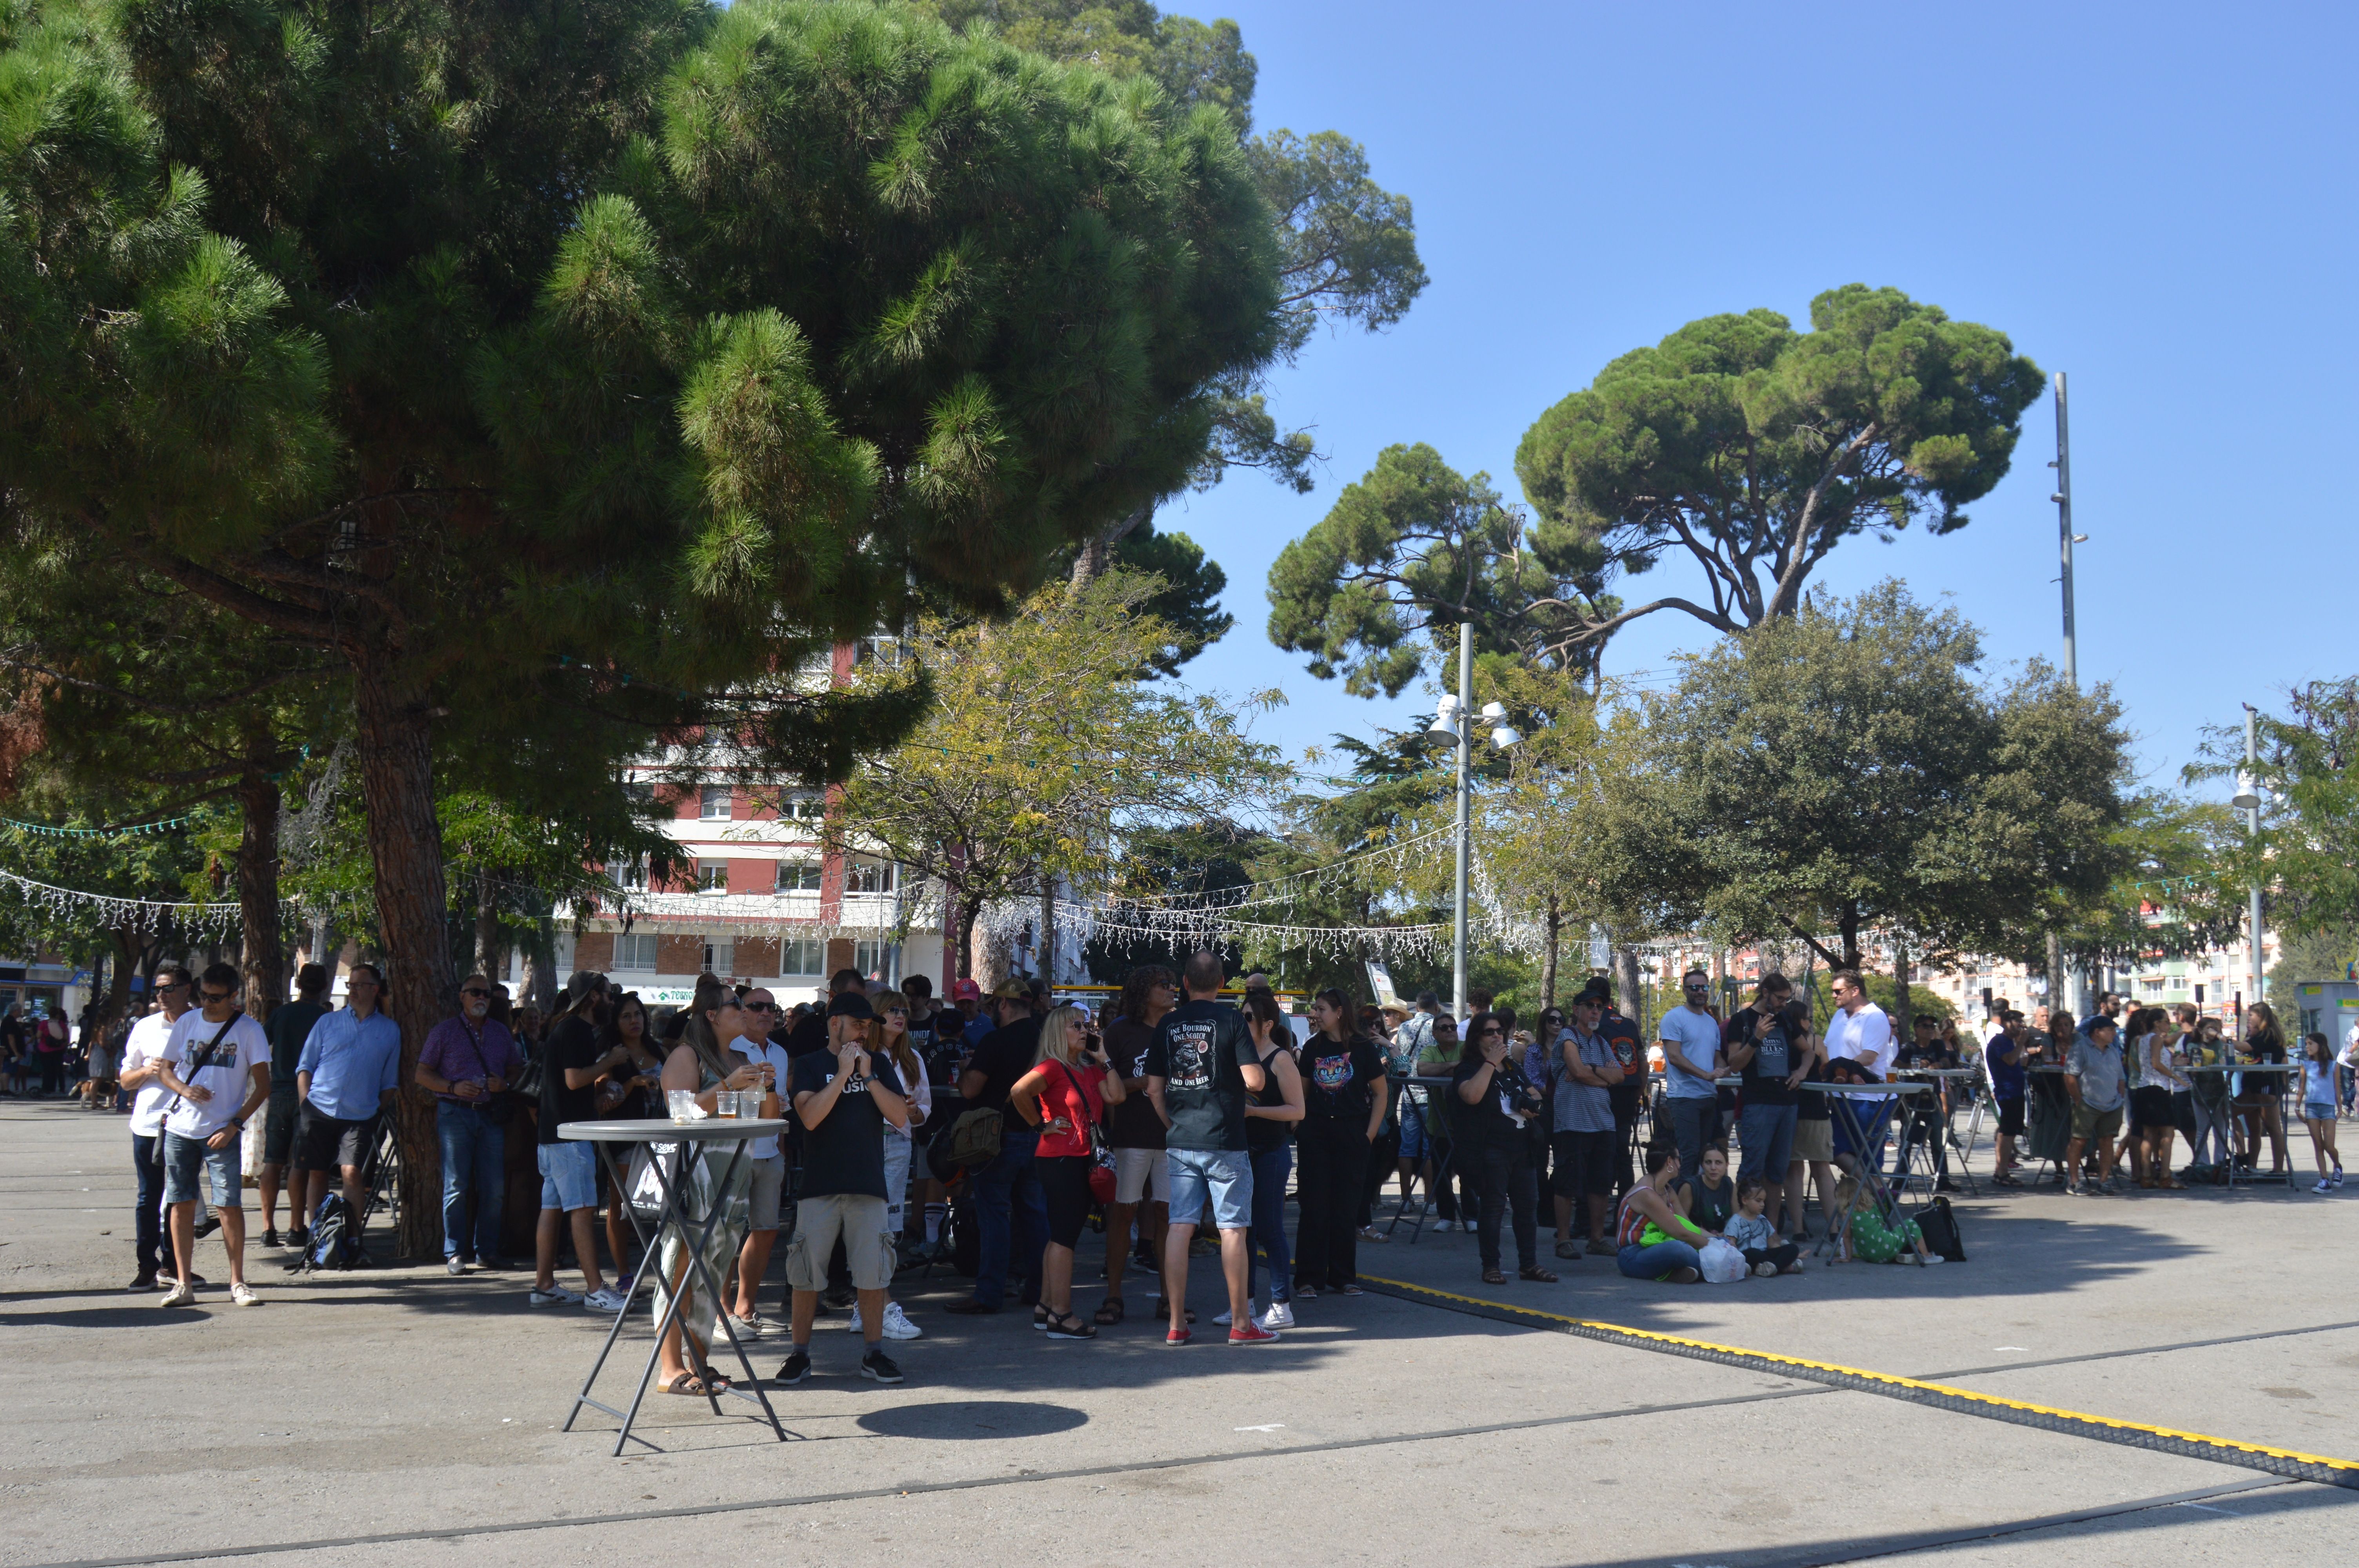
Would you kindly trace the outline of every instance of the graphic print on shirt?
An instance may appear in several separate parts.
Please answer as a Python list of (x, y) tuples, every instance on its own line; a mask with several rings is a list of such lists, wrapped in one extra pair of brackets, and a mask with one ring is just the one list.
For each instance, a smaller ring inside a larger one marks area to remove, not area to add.
[(1211, 1020), (1175, 1020), (1166, 1022), (1169, 1040), (1168, 1085), (1171, 1087), (1185, 1090), (1211, 1088), (1212, 1081), (1211, 1049), (1215, 1022)]
[(1352, 1070), (1350, 1054), (1316, 1057), (1313, 1065), (1313, 1082), (1323, 1091), (1332, 1094), (1342, 1090), (1349, 1082)]

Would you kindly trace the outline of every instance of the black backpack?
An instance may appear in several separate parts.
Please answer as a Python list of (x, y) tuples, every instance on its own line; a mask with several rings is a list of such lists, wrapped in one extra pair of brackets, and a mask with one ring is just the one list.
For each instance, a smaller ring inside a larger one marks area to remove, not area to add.
[(350, 1270), (362, 1260), (360, 1225), (349, 1203), (341, 1192), (332, 1191), (322, 1197), (311, 1220), (311, 1241), (306, 1250), (299, 1269), (306, 1272), (325, 1269)]
[(1948, 1198), (1936, 1196), (1931, 1206), (1915, 1217), (1927, 1249), (1952, 1264), (1967, 1260), (1958, 1220)]

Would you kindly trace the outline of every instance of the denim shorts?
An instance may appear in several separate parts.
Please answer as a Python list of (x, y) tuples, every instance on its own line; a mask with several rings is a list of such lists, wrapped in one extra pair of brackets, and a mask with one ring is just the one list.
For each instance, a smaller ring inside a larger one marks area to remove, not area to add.
[(2305, 1101), (2303, 1114), (2305, 1118), (2312, 1120), (2332, 1121), (2337, 1119), (2337, 1108), (2332, 1101)]
[(1166, 1151), (1169, 1190), (1169, 1216), (1172, 1223), (1198, 1224), (1209, 1195), (1218, 1229), (1249, 1229), (1253, 1186), (1249, 1153), (1242, 1151), (1206, 1151), (1170, 1149)]
[(242, 1141), (234, 1139), (224, 1149), (215, 1150), (207, 1147), (205, 1141), (168, 1132), (165, 1136), (165, 1169), (164, 1201), (168, 1204), (195, 1203), (200, 1197), (200, 1169), (210, 1174), (211, 1202), (215, 1209), (242, 1208)]
[(540, 1208), (570, 1211), (596, 1207), (597, 1177), (595, 1152), (591, 1142), (569, 1141), (538, 1145), (538, 1162), (542, 1180)]

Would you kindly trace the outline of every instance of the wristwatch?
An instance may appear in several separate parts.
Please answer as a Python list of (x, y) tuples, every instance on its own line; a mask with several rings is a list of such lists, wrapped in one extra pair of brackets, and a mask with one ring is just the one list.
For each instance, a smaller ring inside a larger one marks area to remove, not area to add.
[(233, 1118), (231, 1125), (242, 1130), (245, 1128), (245, 1121), (242, 1119)]

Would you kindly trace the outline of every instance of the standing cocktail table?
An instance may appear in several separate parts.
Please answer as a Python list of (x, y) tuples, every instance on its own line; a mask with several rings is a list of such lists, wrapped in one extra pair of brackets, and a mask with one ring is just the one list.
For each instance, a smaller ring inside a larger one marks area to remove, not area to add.
[[(709, 1119), (683, 1123), (659, 1119), (568, 1122), (557, 1128), (560, 1139), (595, 1142), (612, 1174), (614, 1201), (629, 1206), (626, 1168), (616, 1163), (613, 1151), (642, 1143), (654, 1146), (649, 1165), (661, 1191), (662, 1210), (652, 1236), (641, 1235), (647, 1245), (640, 1274), (660, 1276), (662, 1244), (667, 1234), (678, 1238), (715, 1303), (723, 1301), (720, 1281), (713, 1277), (704, 1259), (704, 1246), (725, 1215), (727, 1195), (750, 1141), (784, 1134), (789, 1126), (784, 1119)], [(648, 1381), (658, 1365), (662, 1339), (693, 1292), (684, 1289), (669, 1290), (670, 1302), (655, 1325), (655, 1339), (627, 1411), (592, 1399), (591, 1391), (636, 1300), (636, 1285), (610, 1329), (562, 1430), (569, 1431), (585, 1404), (622, 1422), (614, 1453), (619, 1456), (629, 1440)], [(727, 1313), (719, 1321), (745, 1374), (744, 1388), (734, 1383), (725, 1392), (757, 1404), (781, 1443), (788, 1440), (765, 1394)], [(727, 1145), (728, 1162), (705, 1190), (712, 1195), (708, 1212), (696, 1212), (696, 1184), (689, 1179), (691, 1160), (718, 1154), (708, 1144)], [(707, 1391), (713, 1414), (722, 1412), (718, 1394)]]

